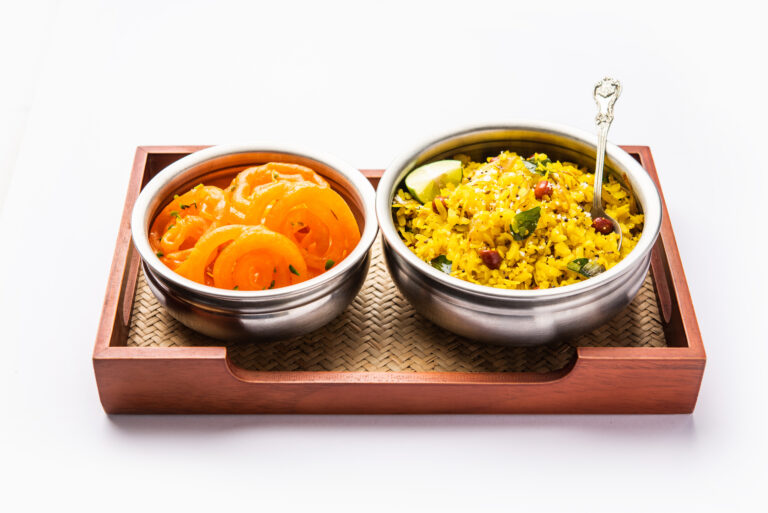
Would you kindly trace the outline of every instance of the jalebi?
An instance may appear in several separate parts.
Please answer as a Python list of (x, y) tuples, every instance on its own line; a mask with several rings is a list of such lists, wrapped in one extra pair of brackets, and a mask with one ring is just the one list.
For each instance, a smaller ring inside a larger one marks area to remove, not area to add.
[(149, 235), (150, 244), (163, 263), (181, 276), (202, 284), (230, 290), (266, 290), (296, 284), (312, 278), (332, 268), (344, 259), (359, 242), (360, 234), (354, 215), (342, 197), (330, 188), (325, 180), (310, 168), (296, 164), (268, 163), (241, 171), (225, 189), (201, 184), (176, 197), (154, 218)]

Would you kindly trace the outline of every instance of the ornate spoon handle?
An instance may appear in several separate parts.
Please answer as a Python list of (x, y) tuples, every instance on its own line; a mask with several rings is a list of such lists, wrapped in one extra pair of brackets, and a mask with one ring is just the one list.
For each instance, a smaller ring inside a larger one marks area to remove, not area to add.
[[(595, 172), (595, 184), (601, 184), (603, 177), (604, 162), (608, 131), (613, 120), (613, 108), (621, 92), (621, 85), (618, 80), (606, 77), (595, 85), (593, 96), (598, 107), (598, 113), (596, 117), (596, 122), (598, 129), (598, 142)], [(593, 203), (593, 211), (597, 208), (602, 208), (602, 188), (596, 185)]]

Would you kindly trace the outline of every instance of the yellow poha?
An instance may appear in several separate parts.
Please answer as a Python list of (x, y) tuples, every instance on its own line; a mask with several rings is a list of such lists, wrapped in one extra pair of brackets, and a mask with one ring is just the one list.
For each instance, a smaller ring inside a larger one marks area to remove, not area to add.
[(603, 200), (606, 213), (619, 222), (623, 237), (622, 247), (618, 250), (618, 233), (602, 233), (595, 228), (590, 213), (593, 195), (594, 174), (567, 162), (553, 162), (544, 154), (538, 153), (527, 159), (506, 151), (482, 164), (461, 155), (454, 157), (463, 162), (463, 177), (459, 184), (447, 183), (433, 201), (422, 205), (404, 189), (397, 190), (392, 207), (396, 227), (404, 243), (421, 259), (459, 279), (478, 284), (505, 289), (544, 289), (576, 283), (615, 265), (630, 253), (640, 239), (643, 217), (632, 194), (609, 173), (603, 184)]

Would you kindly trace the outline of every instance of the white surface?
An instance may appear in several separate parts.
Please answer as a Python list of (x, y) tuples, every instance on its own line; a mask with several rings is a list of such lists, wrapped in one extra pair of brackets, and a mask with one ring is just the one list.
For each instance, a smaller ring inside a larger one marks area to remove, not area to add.
[(14, 165), (25, 130), (36, 88), (35, 84), (42, 70), (41, 62), (50, 43), (50, 32), (55, 16), (57, 5), (56, 0), (44, 0), (40, 2), (28, 2), (13, 6), (0, 4), (0, 52), (2, 68), (0, 84), (0, 207), (3, 204)]
[[(613, 511), (754, 509), (766, 481), (766, 334), (757, 324), (765, 314), (765, 97), (765, 17), (746, 3), (729, 2), (709, 11), (703, 4), (592, 2), (455, 2), (254, 4), (127, 2), (123, 4), (61, 1), (25, 7), (3, 4), (1, 17), (12, 35), (2, 46), (2, 107), (29, 113), (23, 122), (3, 117), (3, 132), (15, 157), (1, 156), (13, 174), (0, 219), (0, 313), (3, 470), (1, 502), (19, 501), (18, 511), (38, 506), (146, 510), (186, 503), (189, 509), (241, 506), (269, 511), (311, 507), (348, 510), (423, 509)], [(636, 416), (106, 417), (99, 404), (90, 359), (134, 147), (141, 144), (207, 144), (269, 139), (323, 148), (361, 167), (381, 167), (415, 140), (455, 125), (515, 117), (533, 117), (590, 129), (594, 113), (590, 86), (605, 73), (620, 77), (625, 87), (610, 138), (617, 143), (651, 145), (659, 170), (709, 357), (697, 409), (692, 416)]]

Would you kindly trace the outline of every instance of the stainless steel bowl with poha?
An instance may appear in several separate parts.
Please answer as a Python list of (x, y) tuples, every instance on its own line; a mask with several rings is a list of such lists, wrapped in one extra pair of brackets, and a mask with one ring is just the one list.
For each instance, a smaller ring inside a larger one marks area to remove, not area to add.
[(618, 248), (619, 238), (606, 218), (591, 218), (590, 211), (593, 195), (594, 175), (572, 163), (550, 160), (545, 153), (536, 153), (527, 159), (508, 150), (483, 162), (474, 162), (464, 155), (427, 164), (410, 172), (394, 196), (392, 206), (395, 226), (402, 240), (417, 257), (451, 276), (473, 283), (504, 289), (544, 289), (563, 286), (583, 281), (613, 267), (630, 253), (640, 239), (644, 218), (632, 193), (610, 173), (603, 182), (603, 193), (606, 213), (619, 222), (623, 236), (623, 244)]

